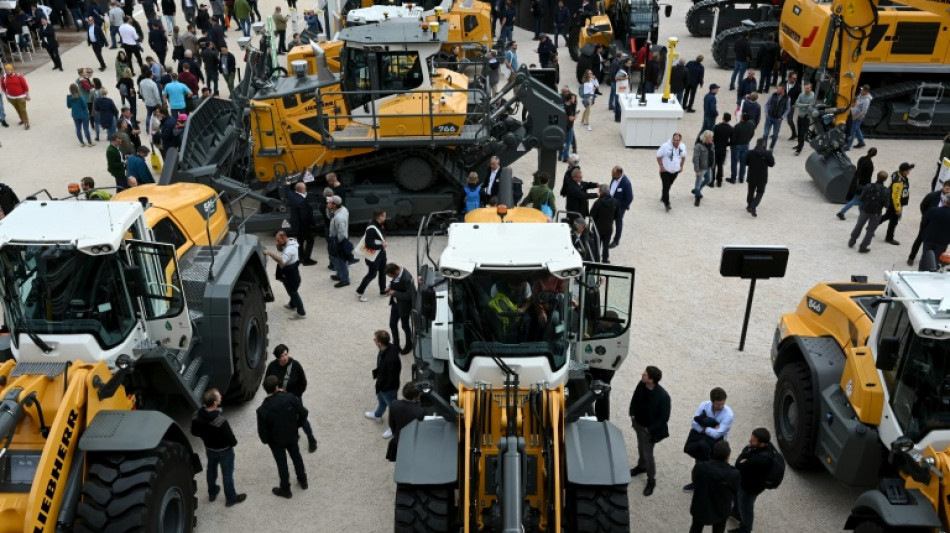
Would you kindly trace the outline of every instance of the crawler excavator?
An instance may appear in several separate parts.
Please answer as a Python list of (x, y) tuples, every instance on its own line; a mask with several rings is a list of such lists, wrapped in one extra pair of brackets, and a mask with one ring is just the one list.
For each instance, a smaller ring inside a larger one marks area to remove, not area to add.
[[(493, 97), (481, 68), (470, 74), (439, 67), (435, 59), (450, 30), (443, 24), (395, 19), (384, 24), (347, 27), (342, 30), (341, 75), (332, 74), (319, 47), (314, 48), (319, 73), (308, 76), (302, 63), (292, 77), (275, 77), (270, 54), (251, 51), (248, 73), (231, 102), (210, 99), (192, 114), (183, 142), (183, 163), (173, 181), (204, 181), (260, 202), (271, 211), (254, 215), (249, 222), (255, 230), (278, 229), (285, 218), (284, 186), (307, 170), (319, 178), (311, 183), (322, 192), (324, 174), (335, 172), (348, 189), (346, 200), (352, 223), (367, 222), (376, 209), (386, 209), (395, 227), (416, 228), (422, 214), (457, 207), (467, 173), (486, 165), (493, 155), (506, 165), (537, 149), (540, 169), (554, 175), (556, 150), (563, 144), (566, 121), (560, 96), (522, 66)], [(248, 120), (244, 119), (243, 107), (249, 108)], [(266, 35), (260, 49), (268, 50)]]
[(466, 214), (464, 222), (453, 222), (455, 212), (433, 213), (421, 223), (417, 248), (419, 288), (415, 309), (415, 383), (433, 407), (436, 415), (412, 422), (400, 432), (394, 476), (396, 484), (395, 532), (525, 532), (622, 533), (630, 531), (628, 500), (629, 467), (622, 434), (612, 423), (587, 416), (591, 402), (609, 394), (609, 386), (596, 380), (588, 385), (585, 368), (617, 370), (627, 357), (635, 270), (615, 265), (584, 263), (572, 244), (570, 225), (562, 222), (549, 223), (543, 214), (531, 208), (508, 208), (511, 192), (499, 194), (499, 208), (483, 208)]
[(927, 0), (902, 0), (901, 4), (886, 3), (875, 0), (840, 0), (824, 3), (802, 0), (786, 0), (781, 19), (780, 44), (798, 63), (815, 70), (815, 91), (821, 103), (811, 111), (810, 144), (815, 151), (806, 161), (806, 169), (830, 201), (843, 203), (855, 168), (843, 151), (849, 132), (849, 111), (859, 86), (868, 84), (873, 101), (861, 127), (866, 136), (930, 138), (941, 137), (950, 132), (950, 99), (945, 97), (950, 85), (950, 16), (946, 3)]
[(784, 0), (695, 0), (686, 15), (686, 27), (691, 34), (698, 37), (708, 37), (712, 35), (714, 29), (717, 36), (725, 31), (741, 28), (759, 33), (754, 27), (749, 27), (749, 22), (755, 24), (773, 21), (773, 14), (776, 19), (781, 10)]
[(196, 488), (194, 476), (202, 467), (181, 427), (157, 409), (176, 397), (195, 409), (206, 389), (214, 387), (234, 401), (247, 401), (254, 396), (263, 376), (267, 344), (266, 301), (273, 301), (258, 238), (229, 229), (225, 206), (211, 188), (193, 184), (165, 186), (144, 185), (116, 196), (113, 201), (27, 199), (0, 221), (0, 287), (5, 328), (0, 375), (0, 532), (192, 532), (195, 524)]

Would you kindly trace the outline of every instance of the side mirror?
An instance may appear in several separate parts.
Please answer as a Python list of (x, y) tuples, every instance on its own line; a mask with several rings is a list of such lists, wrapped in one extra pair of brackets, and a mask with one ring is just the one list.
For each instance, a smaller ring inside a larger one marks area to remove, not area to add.
[(892, 370), (896, 364), (900, 343), (900, 337), (885, 337), (879, 340), (877, 348), (876, 364), (876, 368), (882, 370)]
[(671, 16), (672, 12), (672, 5), (667, 4), (669, 5), (665, 5), (664, 12), (665, 16), (668, 18)]

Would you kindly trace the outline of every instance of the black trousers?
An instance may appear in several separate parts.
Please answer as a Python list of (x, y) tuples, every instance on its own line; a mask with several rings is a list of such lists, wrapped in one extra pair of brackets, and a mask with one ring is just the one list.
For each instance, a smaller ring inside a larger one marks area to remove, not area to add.
[(286, 53), (287, 49), (286, 48), (285, 40), (286, 34), (286, 29), (281, 30), (274, 30), (278, 38), (278, 42), (277, 53)]
[(664, 171), (660, 171), (660, 175), (662, 183), (662, 188), (661, 201), (666, 205), (670, 205), (669, 194), (670, 189), (673, 184), (679, 173), (680, 172), (673, 173)]
[(684, 93), (683, 105), (684, 109), (692, 109), (694, 102), (698, 86), (696, 85), (686, 85)]
[(885, 239), (887, 241), (893, 240), (894, 234), (895, 231), (900, 219), (900, 215), (892, 207), (888, 207), (881, 219), (882, 224), (885, 220), (888, 222)]
[(794, 116), (795, 111), (793, 107), (787, 115), (786, 120), (789, 126), (791, 133), (791, 137), (797, 138), (798, 134), (797, 122)]
[(131, 63), (133, 55), (134, 55), (138, 63), (140, 70), (145, 68), (143, 65), (143, 61), (140, 49), (138, 45), (132, 45), (122, 44), (122, 47), (126, 53), (127, 60), (134, 76), (134, 68), (131, 68), (132, 63)]
[(389, 326), (391, 330), (393, 344), (401, 349), (404, 347), (400, 342), (398, 327), (401, 324), (402, 329), (407, 338), (406, 345), (412, 345), (413, 341), (410, 324), (410, 313), (408, 309), (405, 313), (399, 311), (399, 303), (393, 302), (391, 306), (391, 310)]
[(803, 116), (799, 115), (796, 119), (797, 127), (797, 143), (796, 150), (800, 151), (803, 147), (805, 140), (809, 127), (809, 120), (807, 116)]
[(754, 211), (760, 203), (765, 191), (767, 182), (764, 180), (753, 180), (748, 180), (747, 199), (747, 207)]
[(312, 261), (312, 253), (314, 246), (315, 236), (312, 228), (303, 228), (295, 232), (296, 237), (300, 245), (300, 260), (303, 262), (307, 262)]
[(98, 42), (91, 44), (96, 58), (99, 62), (100, 68), (104, 69), (106, 66), (102, 54), (102, 50), (105, 43)]
[(713, 181), (720, 185), (722, 184), (724, 174), (723, 167), (727, 154), (726, 150), (719, 152), (717, 149), (715, 156), (715, 163)]
[[(700, 533), (705, 529), (705, 525), (694, 518), (689, 529), (689, 533)], [(710, 526), (713, 533), (724, 533), (726, 524), (726, 521), (718, 524), (711, 524)]]
[(53, 68), (56, 69), (62, 70), (62, 65), (59, 52), (58, 47), (53, 48), (47, 48), (47, 51), (53, 64)]
[(294, 466), (295, 473), (298, 481), (304, 482), (308, 481), (302, 457), (299, 448), (298, 443), (295, 441), (288, 445), (281, 445), (273, 443), (269, 444), (273, 456), (277, 465), (280, 482), (280, 488), (286, 490), (290, 490), (289, 471), (287, 457), (288, 453)]

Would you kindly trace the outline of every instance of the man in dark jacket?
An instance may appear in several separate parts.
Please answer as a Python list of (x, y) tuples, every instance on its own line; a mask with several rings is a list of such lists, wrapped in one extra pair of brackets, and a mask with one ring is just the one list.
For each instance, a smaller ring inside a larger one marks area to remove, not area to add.
[(749, 34), (745, 33), (734, 43), (734, 54), (735, 58), (734, 65), (734, 69), (732, 73), (729, 89), (734, 91), (737, 78), (741, 82), (748, 67), (748, 61), (751, 54), (751, 46), (748, 38)]
[(670, 397), (663, 387), (658, 384), (662, 378), (662, 371), (654, 366), (647, 366), (641, 377), (630, 402), (629, 413), (636, 434), (639, 454), (637, 464), (630, 472), (630, 476), (636, 476), (642, 473), (647, 473), (648, 479), (643, 492), (644, 496), (650, 496), (654, 492), (656, 471), (654, 455), (654, 445), (669, 436), (668, 424), (671, 407)]
[(419, 404), (420, 391), (415, 383), (410, 381), (405, 384), (402, 389), (403, 399), (393, 401), (389, 407), (389, 430), (392, 436), (387, 449), (386, 458), (390, 461), (396, 462), (398, 446), (398, 441), (401, 430), (414, 420), (421, 421), (424, 417), (424, 410)]
[(890, 200), (884, 215), (881, 219), (881, 222), (888, 221), (888, 224), (885, 237), (885, 242), (895, 246), (901, 244), (893, 238), (895, 231), (903, 212), (903, 208), (909, 204), (909, 175), (915, 165), (904, 161), (899, 167), (899, 170), (891, 174), (890, 193)]
[(934, 191), (925, 195), (920, 204), (921, 221), (918, 233), (912, 245), (911, 251), (907, 261), (908, 266), (913, 266), (917, 254), (922, 243), (925, 215), (932, 208), (940, 206), (943, 201), (950, 197), (950, 181), (944, 182), (940, 190)]
[(53, 70), (63, 71), (62, 64), (59, 53), (59, 44), (56, 37), (54, 28), (50, 21), (45, 18), (41, 20), (41, 28), (38, 33), (40, 42), (43, 48), (46, 49), (53, 64)]
[(749, 70), (746, 72), (747, 76), (738, 82), (737, 93), (737, 106), (741, 104), (744, 98), (748, 95), (757, 91), (757, 82), (755, 79), (755, 70)]
[(866, 223), (867, 231), (859, 249), (859, 253), (867, 253), (871, 250), (868, 247), (876, 229), (881, 220), (881, 211), (887, 203), (888, 189), (884, 184), (888, 176), (884, 170), (878, 173), (876, 183), (869, 184), (862, 189), (859, 199), (859, 216), (848, 243), (848, 247), (853, 247)]
[(749, 150), (749, 145), (755, 134), (755, 125), (752, 123), (748, 114), (742, 113), (740, 122), (734, 127), (733, 134), (733, 142), (731, 154), (731, 176), (724, 181), (734, 184), (737, 182), (737, 166), (738, 168), (738, 183), (743, 183), (746, 171), (746, 155)]
[(400, 343), (398, 327), (400, 323), (406, 337), (405, 347), (399, 351), (402, 355), (409, 354), (413, 348), (413, 339), (410, 325), (413, 297), (416, 290), (415, 281), (410, 273), (405, 269), (394, 263), (386, 264), (385, 274), (392, 279), (385, 293), (390, 297), (390, 319), (389, 324), (391, 331), (392, 340), (398, 350)]
[[(268, 364), (264, 376), (275, 376), (279, 381), (279, 385), (281, 389), (295, 396), (302, 401), (302, 395), (307, 389), (307, 380), (304, 369), (300, 363), (289, 356), (289, 348), (283, 344), (278, 344), (273, 351), (275, 360)], [(318, 445), (308, 418), (304, 418), (299, 424), (304, 431), (308, 439), (308, 453), (314, 453), (317, 449)]]
[(314, 222), (313, 209), (307, 199), (307, 188), (305, 182), (301, 181), (295, 184), (292, 192), (288, 192), (287, 196), (290, 207), (290, 222), (291, 230), (300, 245), (300, 261), (305, 266), (318, 264), (312, 258), (312, 252), (315, 238), (313, 230)]
[(748, 445), (741, 452), (735, 464), (740, 476), (740, 484), (733, 506), (732, 512), (740, 521), (739, 529), (731, 530), (740, 533), (751, 533), (754, 519), (754, 505), (757, 498), (765, 489), (765, 483), (770, 473), (773, 462), (773, 454), (777, 453), (771, 442), (770, 432), (766, 428), (760, 427), (753, 430)]
[(717, 107), (717, 96), (720, 86), (714, 83), (709, 86), (709, 92), (705, 95), (703, 103), (704, 113), (704, 117), (702, 127), (700, 128), (700, 132), (713, 129), (715, 121), (719, 114)]
[(694, 489), (690, 510), (692, 521), (689, 533), (701, 533), (706, 525), (712, 525), (714, 533), (723, 532), (731, 510), (734, 498), (740, 486), (740, 473), (727, 462), (731, 452), (728, 441), (722, 440), (714, 443), (712, 460), (697, 463), (692, 470), (692, 477)]
[(500, 160), (497, 156), (493, 156), (490, 160), (489, 167), (483, 171), (481, 183), (483, 196), (482, 201), (482, 205), (489, 205), (492, 198), (498, 195), (500, 180), (503, 172), (510, 172), (510, 169), (503, 168), (500, 164)]
[(724, 172), (723, 167), (727, 153), (727, 149), (733, 145), (733, 127), (730, 123), (731, 119), (731, 113), (723, 113), (722, 121), (713, 128), (713, 140), (715, 152), (715, 164), (713, 181), (710, 186), (714, 184), (718, 187), (722, 187), (723, 176)]
[(620, 166), (616, 166), (612, 169), (610, 186), (611, 196), (618, 201), (618, 208), (613, 239), (609, 246), (611, 248), (618, 246), (623, 227), (623, 218), (625, 214), (630, 208), (634, 199), (634, 192), (629, 178), (624, 174), (623, 170)]
[(876, 148), (871, 147), (866, 154), (858, 159), (855, 172), (850, 183), (847, 195), (848, 201), (836, 215), (839, 220), (846, 220), (844, 214), (853, 206), (858, 204), (861, 192), (864, 187), (871, 182), (874, 170), (872, 159), (877, 153)]
[(308, 416), (308, 411), (302, 404), (299, 398), (280, 389), (278, 377), (271, 375), (264, 379), (263, 387), (267, 395), (262, 404), (257, 410), (257, 418), (258, 434), (262, 442), (270, 447), (278, 468), (280, 487), (272, 487), (272, 494), (289, 499), (293, 497), (290, 487), (287, 455), (289, 454), (293, 463), (296, 476), (301, 488), (307, 490), (308, 484), (305, 466), (298, 447), (298, 427)]
[(598, 187), (597, 183), (583, 181), (583, 175), (580, 168), (575, 168), (572, 172), (572, 179), (564, 182), (566, 201), (566, 210), (570, 212), (577, 213), (582, 217), (586, 218), (589, 214), (589, 207), (588, 203), (589, 199), (598, 197), (597, 193), (588, 193), (587, 190)]
[(87, 17), (88, 26), (87, 45), (92, 47), (97, 60), (99, 61), (99, 71), (106, 71), (106, 66), (102, 56), (102, 50), (106, 43), (106, 38), (102, 30), (101, 23), (97, 21), (95, 17), (91, 16)]
[(609, 263), (609, 248), (612, 238), (613, 228), (619, 209), (619, 203), (610, 194), (610, 185), (601, 183), (598, 187), (599, 198), (595, 201), (590, 211), (590, 215), (597, 230), (599, 238), (599, 247), (603, 263)]
[(220, 406), (222, 399), (221, 395), (217, 389), (207, 389), (203, 396), (203, 406), (194, 413), (191, 424), (191, 434), (201, 439), (206, 449), (207, 465), (206, 471), (209, 494), (209, 501), (214, 501), (221, 489), (217, 484), (218, 465), (220, 465), (227, 508), (247, 500), (245, 493), (238, 494), (235, 489), (233, 476), (234, 470), (234, 447), (238, 444), (229, 423), (223, 416)]
[(757, 62), (760, 72), (760, 79), (758, 88), (758, 92), (765, 93), (769, 92), (772, 75), (772, 71), (778, 58), (780, 50), (774, 35), (768, 35), (759, 49), (757, 56)]
[(680, 57), (675, 65), (671, 68), (670, 75), (670, 92), (676, 96), (677, 100), (683, 109), (687, 108), (684, 101), (684, 92), (690, 80), (690, 75), (684, 59)]
[(791, 108), (786, 117), (786, 119), (791, 131), (791, 135), (788, 140), (796, 140), (798, 135), (796, 121), (794, 117), (795, 113), (795, 106), (798, 97), (802, 92), (802, 86), (798, 81), (798, 75), (795, 71), (788, 74), (788, 79), (784, 86), (787, 95), (788, 95)]
[[(378, 403), (375, 411), (364, 412), (364, 417), (377, 422), (382, 422), (382, 417), (386, 410), (396, 399), (398, 393), (401, 365), (397, 346), (391, 343), (390, 334), (384, 330), (377, 330), (374, 334), (374, 342), (377, 348), (376, 366), (372, 372), (375, 383), (375, 392)], [(383, 434), (384, 439), (394, 436), (392, 430), (388, 428)]]
[(704, 86), (704, 68), (702, 64), (704, 57), (703, 55), (698, 55), (695, 60), (687, 62), (685, 66), (689, 73), (689, 78), (684, 95), (684, 105), (687, 112), (696, 112), (693, 108), (697, 88)]
[(747, 204), (746, 211), (750, 213), (753, 217), (757, 217), (757, 208), (760, 203), (764, 193), (768, 179), (768, 169), (776, 164), (772, 153), (765, 148), (766, 138), (761, 138), (756, 141), (756, 147), (753, 151), (746, 153), (746, 163), (748, 167), (748, 181)]
[(933, 253), (935, 259), (939, 259), (940, 255), (944, 253), (950, 244), (950, 198), (943, 198), (939, 206), (930, 208), (924, 215), (921, 223), (922, 227), (923, 254)]
[(785, 93), (785, 87), (779, 86), (774, 94), (766, 101), (765, 108), (765, 124), (763, 137), (768, 139), (770, 130), (773, 130), (769, 147), (770, 151), (774, 150), (782, 124), (791, 107), (789, 98)]

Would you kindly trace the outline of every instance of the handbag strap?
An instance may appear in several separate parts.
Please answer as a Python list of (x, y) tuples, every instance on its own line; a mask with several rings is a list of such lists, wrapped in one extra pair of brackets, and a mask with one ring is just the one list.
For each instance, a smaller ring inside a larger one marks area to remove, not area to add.
[(282, 389), (286, 391), (288, 386), (293, 366), (293, 360), (288, 365), (286, 371), (282, 384)]

